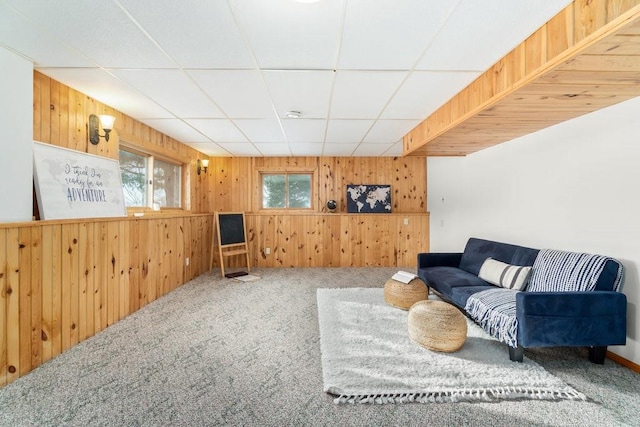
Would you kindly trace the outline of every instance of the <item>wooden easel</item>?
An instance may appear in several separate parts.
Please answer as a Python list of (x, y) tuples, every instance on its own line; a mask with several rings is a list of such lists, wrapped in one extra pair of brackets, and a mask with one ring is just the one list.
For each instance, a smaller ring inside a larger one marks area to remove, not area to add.
[[(248, 245), (246, 239), (246, 234), (245, 217), (244, 212), (219, 212), (215, 211), (215, 219), (221, 271), (222, 276), (225, 277), (224, 258), (244, 254), (246, 257), (247, 270), (250, 271), (250, 262)], [(214, 251), (212, 249), (210, 267), (212, 267)]]

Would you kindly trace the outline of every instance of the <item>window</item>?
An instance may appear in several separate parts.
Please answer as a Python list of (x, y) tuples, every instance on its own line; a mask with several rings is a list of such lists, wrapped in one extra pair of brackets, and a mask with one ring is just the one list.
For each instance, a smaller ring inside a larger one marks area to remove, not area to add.
[(181, 167), (177, 165), (155, 159), (154, 163), (153, 172), (153, 202), (158, 203), (162, 206), (169, 207), (180, 207), (180, 203), (181, 197), (180, 188)]
[(310, 209), (312, 197), (312, 173), (261, 173), (262, 181), (262, 209)]
[(168, 207), (177, 208), (181, 207), (181, 166), (148, 155), (123, 149), (119, 151), (121, 173), (125, 203), (126, 207), (152, 207), (155, 202), (162, 207)]

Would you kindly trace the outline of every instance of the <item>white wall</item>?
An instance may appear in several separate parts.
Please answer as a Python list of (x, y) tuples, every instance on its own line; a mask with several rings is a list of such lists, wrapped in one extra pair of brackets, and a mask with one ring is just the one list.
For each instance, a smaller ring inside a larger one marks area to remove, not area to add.
[(32, 217), (32, 171), (33, 167), (32, 152), (33, 130), (33, 64), (21, 57), (5, 49), (0, 46), (0, 68), (3, 74), (0, 83), (0, 222), (11, 222), (30, 221)]
[(462, 251), (468, 238), (473, 236), (539, 248), (549, 248), (594, 253), (615, 257), (624, 263), (626, 275), (623, 291), (628, 300), (627, 345), (608, 348), (613, 352), (635, 363), (640, 363), (640, 340), (638, 329), (640, 297), (639, 284), (640, 248), (640, 97), (462, 158), (428, 158), (428, 208), (431, 220), (431, 252)]

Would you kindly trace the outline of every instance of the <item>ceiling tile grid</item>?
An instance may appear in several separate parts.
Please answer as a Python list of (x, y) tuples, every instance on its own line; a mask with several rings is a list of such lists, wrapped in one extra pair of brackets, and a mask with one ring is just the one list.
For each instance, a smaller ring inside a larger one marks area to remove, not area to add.
[[(211, 156), (401, 156), (403, 136), (570, 2), (570, 0), (531, 1), (527, 0), (438, 0), (320, 0), (312, 4), (294, 0), (183, 0), (0, 0), (0, 46), (32, 60), (37, 70)], [(300, 119), (288, 118), (289, 111), (299, 112)]]

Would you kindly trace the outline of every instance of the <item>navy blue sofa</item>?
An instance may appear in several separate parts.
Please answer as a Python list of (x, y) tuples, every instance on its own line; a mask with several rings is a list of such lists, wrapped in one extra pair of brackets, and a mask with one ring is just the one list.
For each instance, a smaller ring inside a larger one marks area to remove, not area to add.
[[(508, 344), (511, 361), (523, 361), (523, 349), (533, 347), (576, 346), (589, 348), (589, 360), (595, 363), (604, 363), (607, 345), (624, 345), (626, 341), (626, 296), (619, 292), (622, 280), (623, 266), (617, 260), (603, 257), (596, 276), (592, 278), (591, 289), (583, 291), (564, 290), (561, 278), (549, 285), (553, 291), (531, 291), (526, 288), (522, 291), (515, 291), (490, 284), (477, 276), (487, 257), (515, 266), (532, 266), (531, 274), (535, 274), (536, 264), (544, 271), (545, 261), (540, 259), (541, 250), (475, 238), (470, 238), (463, 253), (418, 253), (417, 275), (442, 298), (458, 307), (479, 324), (491, 335)], [(503, 323), (488, 325), (470, 315), (470, 302), (480, 296), (505, 295), (512, 304), (501, 302), (487, 310), (499, 311), (497, 318), (511, 322), (515, 335), (510, 340), (504, 339), (501, 329)], [(572, 273), (583, 266), (562, 266)], [(538, 280), (550, 281), (549, 276)]]

